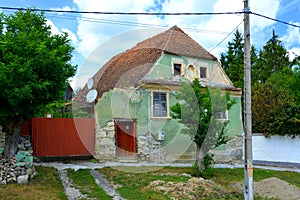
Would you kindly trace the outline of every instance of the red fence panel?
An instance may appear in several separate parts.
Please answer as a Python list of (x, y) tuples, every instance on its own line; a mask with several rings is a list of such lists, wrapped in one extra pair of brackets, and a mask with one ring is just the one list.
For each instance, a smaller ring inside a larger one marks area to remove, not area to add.
[(92, 155), (94, 154), (95, 138), (95, 119), (77, 118), (34, 118), (32, 121), (32, 141), (34, 156), (81, 156)]
[(23, 124), (23, 126), (21, 130), (21, 135), (24, 136), (31, 136), (31, 122), (32, 121), (28, 120)]

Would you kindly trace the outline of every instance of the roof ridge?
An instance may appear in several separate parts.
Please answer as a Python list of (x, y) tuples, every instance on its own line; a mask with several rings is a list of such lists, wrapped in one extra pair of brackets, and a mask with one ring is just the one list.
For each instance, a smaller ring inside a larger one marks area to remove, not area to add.
[[(162, 50), (165, 51), (166, 50), (170, 40), (173, 34), (173, 31), (170, 31), (170, 32), (169, 36), (168, 36), (164, 46)], [(177, 27), (178, 28), (176, 25), (174, 26), (169, 30), (174, 30), (176, 29), (172, 29), (175, 28)]]

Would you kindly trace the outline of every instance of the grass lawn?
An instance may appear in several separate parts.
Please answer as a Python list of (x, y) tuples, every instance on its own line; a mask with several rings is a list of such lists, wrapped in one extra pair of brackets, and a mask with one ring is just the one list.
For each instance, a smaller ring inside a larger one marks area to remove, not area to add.
[(107, 195), (105, 191), (96, 184), (95, 181), (94, 177), (91, 175), (90, 170), (86, 169), (81, 169), (77, 171), (75, 171), (72, 169), (68, 169), (67, 172), (68, 172), (67, 175), (72, 182), (74, 187), (80, 190), (81, 194), (86, 195), (90, 198), (94, 198), (104, 200), (111, 200), (112, 198), (111, 196)]
[(67, 198), (64, 192), (63, 186), (60, 180), (59, 175), (56, 169), (48, 167), (35, 166), (35, 168), (38, 173), (38, 175), (26, 185), (12, 184), (4, 185), (0, 185), (0, 199), (17, 199), (34, 200), (49, 199), (66, 200)]
[[(158, 180), (177, 182), (185, 182), (189, 179), (188, 177), (180, 176), (183, 173), (191, 173), (192, 168), (178, 168), (166, 167), (159, 170), (155, 172), (139, 173), (129, 173), (121, 171), (107, 167), (99, 170), (99, 172), (105, 174), (108, 180), (115, 185), (119, 185), (117, 190), (121, 195), (121, 196), (130, 200), (138, 199), (143, 200), (149, 199), (166, 200), (171, 199), (160, 192), (156, 192), (145, 187), (152, 181)], [(244, 173), (243, 169), (214, 169), (214, 174), (211, 179), (216, 183), (224, 187), (228, 190), (228, 193), (224, 199), (243, 199), (243, 195), (242, 190), (238, 191), (229, 187), (232, 183), (237, 182), (244, 182)], [(254, 177), (255, 181), (259, 181), (266, 178), (272, 177), (276, 177), (296, 186), (300, 188), (300, 174), (295, 172), (286, 172), (276, 171), (261, 169), (254, 169)], [(177, 173), (180, 174), (175, 176), (169, 175), (164, 175), (164, 173)], [(139, 168), (131, 168), (131, 170), (128, 169), (127, 171), (137, 171), (142, 170)], [(268, 198), (263, 198), (256, 196), (256, 199), (266, 199)], [(151, 171), (148, 169), (142, 168), (146, 171)], [(213, 197), (210, 199), (218, 199)]]
[[(154, 170), (148, 167), (133, 167), (121, 168), (123, 171), (107, 167), (106, 168), (98, 169), (99, 172), (105, 174), (107, 179), (118, 188), (117, 189), (121, 196), (129, 200), (137, 200), (135, 199), (144, 200), (170, 200), (170, 198), (162, 192), (155, 191), (148, 188), (147, 187), (151, 181), (160, 180), (167, 182), (172, 182), (176, 183), (189, 181), (190, 177), (180, 175), (184, 173), (190, 174), (192, 169), (193, 168), (187, 168), (167, 167)], [(58, 172), (53, 168), (36, 166), (36, 168), (38, 175), (26, 185), (11, 184), (5, 185), (0, 185), (0, 199), (24, 199), (28, 200), (43, 199), (67, 199), (64, 193), (63, 186), (60, 180)], [(85, 194), (89, 197), (97, 199), (108, 200), (112, 199), (95, 183), (94, 179), (89, 170), (85, 169), (76, 171), (68, 169), (68, 177), (73, 181), (73, 185), (80, 190), (82, 194)], [(244, 176), (243, 169), (214, 169), (214, 174), (211, 179), (216, 183), (226, 188), (225, 199), (243, 199), (242, 191), (234, 190), (228, 186), (235, 182), (243, 182)], [(259, 181), (266, 178), (275, 177), (294, 185), (300, 189), (300, 173), (293, 172), (277, 171), (262, 169), (254, 169), (254, 180)], [(125, 171), (138, 172), (140, 173), (131, 173)], [(210, 199), (219, 199), (212, 196)], [(265, 199), (257, 197), (254, 199)]]

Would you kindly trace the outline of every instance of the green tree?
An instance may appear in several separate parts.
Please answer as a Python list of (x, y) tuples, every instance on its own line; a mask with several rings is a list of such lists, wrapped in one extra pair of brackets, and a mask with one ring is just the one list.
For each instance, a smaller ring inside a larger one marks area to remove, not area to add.
[(254, 80), (252, 82), (265, 83), (270, 76), (275, 72), (279, 72), (286, 67), (292, 68), (292, 62), (289, 61), (289, 58), (287, 50), (283, 47), (282, 42), (278, 39), (278, 35), (275, 34), (274, 30), (273, 30), (271, 39), (267, 41), (266, 45), (263, 46), (263, 49), (260, 50), (258, 56), (259, 58), (253, 67), (255, 71), (256, 75)]
[(222, 53), (220, 59), (221, 64), (226, 73), (229, 77), (235, 87), (243, 88), (244, 84), (244, 50), (243, 37), (239, 30), (235, 30), (237, 31), (234, 34), (234, 38), (232, 42), (228, 42), (228, 49), (226, 53)]
[(287, 135), (293, 137), (300, 134), (300, 122), (299, 118), (300, 108), (299, 103), (295, 96), (291, 95), (287, 90), (282, 87), (279, 87), (269, 82), (263, 84), (255, 84), (254, 89), (252, 93), (252, 111), (253, 131), (258, 133), (262, 133), (266, 136), (275, 135), (273, 134), (282, 135)]
[(60, 35), (51, 35), (51, 27), (46, 24), (46, 19), (43, 13), (29, 9), (25, 11), (18, 11), (13, 14), (6, 15), (0, 14), (0, 104), (0, 123), (3, 127), (6, 133), (5, 146), (5, 157), (9, 158), (13, 156), (17, 149), (17, 144), (21, 128), (25, 120), (30, 119), (44, 110), (46, 105), (59, 99), (63, 99), (64, 90), (67, 85), (67, 79), (75, 74), (77, 66), (70, 65), (73, 48), (70, 44), (67, 33), (63, 33)]
[(230, 97), (228, 93), (224, 94), (219, 88), (217, 89), (202, 88), (197, 78), (192, 83), (182, 82), (181, 85), (181, 89), (176, 93), (176, 97), (180, 102), (171, 107), (172, 117), (176, 119), (184, 125), (183, 131), (191, 136), (191, 138), (195, 143), (197, 148), (196, 153), (196, 158), (200, 169), (203, 169), (204, 165), (204, 158), (209, 150), (222, 144), (226, 143), (229, 139), (227, 135), (226, 126), (227, 122), (220, 120), (220, 116), (235, 103)]

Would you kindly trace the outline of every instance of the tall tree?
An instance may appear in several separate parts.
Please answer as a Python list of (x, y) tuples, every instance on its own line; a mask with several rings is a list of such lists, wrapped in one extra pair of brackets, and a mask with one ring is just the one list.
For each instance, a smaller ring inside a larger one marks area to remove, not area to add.
[(59, 99), (63, 98), (64, 90), (67, 85), (67, 79), (75, 74), (77, 66), (70, 65), (73, 49), (66, 33), (59, 35), (52, 35), (50, 26), (46, 24), (46, 19), (43, 13), (29, 9), (25, 11), (17, 11), (16, 13), (7, 15), (2, 14), (0, 17), (0, 94), (0, 123), (6, 133), (5, 146), (5, 157), (10, 158), (15, 154), (20, 131), (25, 120), (30, 119), (43, 110), (47, 104)]
[(171, 107), (172, 114), (173, 118), (178, 119), (180, 123), (185, 125), (184, 131), (191, 136), (191, 138), (195, 143), (197, 148), (196, 153), (196, 158), (200, 169), (203, 169), (204, 165), (203, 161), (205, 156), (209, 150), (222, 144), (226, 143), (229, 139), (227, 135), (226, 126), (227, 123), (220, 119), (221, 114), (230, 109), (233, 104), (235, 104), (235, 101), (231, 100), (228, 93), (224, 94), (220, 89), (216, 89), (202, 88), (197, 78), (192, 83), (188, 83), (184, 82), (181, 83), (181, 88), (176, 94), (176, 96), (179, 101), (180, 102)]
[(259, 52), (259, 58), (256, 63), (253, 67), (255, 70), (257, 75), (254, 81), (254, 82), (265, 83), (268, 78), (274, 73), (276, 72), (280, 72), (284, 67), (291, 67), (293, 63), (289, 61), (289, 58), (287, 50), (283, 47), (282, 42), (278, 39), (278, 35), (276, 35), (274, 30), (273, 30), (271, 39), (268, 40), (266, 44)]
[(226, 73), (229, 77), (233, 83), (235, 87), (243, 88), (244, 84), (243, 82), (244, 80), (244, 49), (243, 51), (244, 46), (243, 41), (243, 37), (239, 30), (235, 30), (237, 31), (234, 34), (234, 38), (232, 42), (228, 42), (228, 49), (226, 53), (222, 53), (220, 59), (221, 64)]

